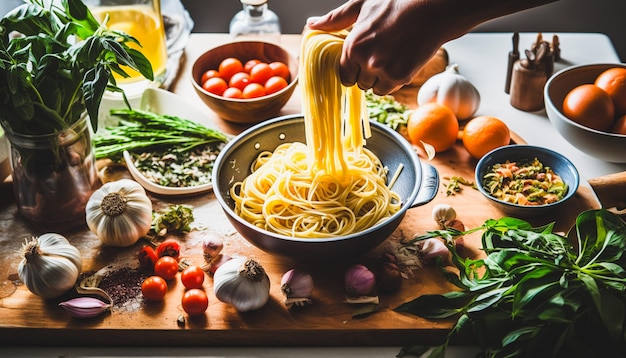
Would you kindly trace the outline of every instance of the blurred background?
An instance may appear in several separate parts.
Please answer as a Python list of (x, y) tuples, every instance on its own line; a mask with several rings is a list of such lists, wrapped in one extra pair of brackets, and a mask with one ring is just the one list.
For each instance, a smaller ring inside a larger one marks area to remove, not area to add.
[[(609, 36), (622, 62), (626, 62), (626, 29), (622, 18), (626, 12), (626, 0), (560, 0), (556, 2), (496, 19), (483, 24), (474, 30), (484, 32), (551, 32), (555, 33), (564, 32), (584, 32), (603, 33)], [(216, 32), (227, 33), (230, 20), (242, 7), (240, 0), (160, 0), (164, 3), (168, 1), (181, 1), (191, 16), (195, 24), (193, 32)], [(280, 19), (283, 33), (300, 33), (307, 18), (316, 15), (321, 15), (342, 4), (345, 0), (269, 0), (269, 8), (278, 14)], [(0, 0), (0, 14), (4, 15), (9, 10), (20, 4), (22, 0)]]

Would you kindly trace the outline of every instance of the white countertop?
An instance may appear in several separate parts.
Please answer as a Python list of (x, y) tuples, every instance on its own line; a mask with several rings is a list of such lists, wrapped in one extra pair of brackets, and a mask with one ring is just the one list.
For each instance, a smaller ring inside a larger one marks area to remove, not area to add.
[[(573, 147), (562, 138), (551, 125), (544, 111), (533, 113), (524, 112), (516, 109), (509, 104), (509, 97), (504, 91), (504, 87), (508, 54), (512, 47), (511, 33), (488, 34), (472, 33), (446, 44), (451, 63), (457, 63), (461, 73), (473, 82), (481, 94), (481, 105), (477, 114), (495, 116), (505, 121), (510, 128), (530, 144), (544, 146), (566, 155), (577, 167), (584, 178), (593, 178), (626, 170), (626, 164), (615, 164), (603, 162), (589, 156)], [(0, 348), (0, 357), (135, 357), (139, 356), (148, 357), (184, 356), (191, 357), (246, 357), (271, 358), (292, 357), (354, 357), (365, 358), (396, 357), (401, 347), (249, 347), (245, 348), (229, 347), (192, 347), (186, 348), (162, 347), (35, 347), (37, 338), (33, 336), (33, 347)], [(563, 60), (556, 64), (555, 71), (570, 65), (589, 63), (618, 63), (619, 59), (608, 37), (602, 34), (559, 33)], [(449, 347), (448, 357), (474, 357), (478, 349), (469, 347)], [(520, 51), (530, 47), (536, 37), (536, 33), (523, 33), (520, 38)], [(543, 37), (551, 41), (552, 33), (545, 33)], [(154, 342), (158, 344), (166, 344), (169, 342)]]

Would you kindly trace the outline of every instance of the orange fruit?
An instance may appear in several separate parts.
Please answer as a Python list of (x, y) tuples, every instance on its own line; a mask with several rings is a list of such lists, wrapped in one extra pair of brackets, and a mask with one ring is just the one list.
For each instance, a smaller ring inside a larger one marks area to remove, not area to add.
[(609, 131), (614, 119), (615, 112), (613, 103), (609, 94), (599, 87), (593, 84), (584, 84), (576, 87), (567, 94), (563, 102), (563, 114), (571, 120), (589, 128), (602, 131)]
[(616, 118), (626, 114), (626, 68), (616, 67), (605, 70), (597, 77), (594, 84), (608, 93), (612, 100), (615, 108), (615, 112)]
[(452, 147), (456, 142), (459, 129), (458, 121), (453, 111), (446, 106), (435, 102), (431, 102), (418, 106), (411, 114), (407, 122), (407, 133), (410, 141), (414, 144), (424, 148), (424, 143), (433, 147), (436, 152), (442, 152)]
[(613, 124), (611, 128), (611, 132), (613, 133), (626, 135), (626, 114), (617, 119)]
[(504, 122), (497, 118), (489, 116), (478, 116), (467, 122), (462, 133), (462, 139), (463, 145), (472, 157), (479, 159), (492, 150), (499, 147), (510, 144), (510, 131), (508, 127)]

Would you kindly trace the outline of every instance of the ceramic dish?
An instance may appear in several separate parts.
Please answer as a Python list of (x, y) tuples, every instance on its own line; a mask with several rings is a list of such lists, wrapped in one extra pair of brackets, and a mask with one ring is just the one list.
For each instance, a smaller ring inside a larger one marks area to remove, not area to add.
[[(215, 127), (209, 119), (198, 109), (192, 104), (185, 101), (177, 95), (165, 90), (149, 88), (145, 91), (141, 99), (140, 105), (140, 109), (162, 114), (176, 116), (194, 121), (209, 127)], [(196, 194), (212, 190), (214, 184), (210, 183), (187, 187), (173, 187), (163, 186), (155, 183), (146, 178), (135, 166), (132, 156), (128, 152), (124, 152), (124, 159), (131, 176), (147, 190), (153, 193), (163, 195), (187, 195)]]
[[(561, 154), (546, 148), (529, 145), (510, 145), (508, 146), (500, 147), (493, 150), (480, 159), (476, 167), (475, 174), (475, 181), (477, 184), (477, 188), (490, 203), (499, 208), (508, 215), (515, 217), (534, 217), (554, 212), (567, 203), (567, 201), (573, 197), (579, 187), (580, 179), (578, 171), (572, 162)], [(508, 161), (515, 162), (522, 162), (532, 160), (536, 158), (547, 167), (549, 167), (562, 178), (562, 179), (568, 186), (568, 193), (560, 200), (549, 204), (533, 206), (528, 206), (510, 203), (497, 199), (488, 193), (488, 191), (482, 186), (483, 179), (492, 165)]]

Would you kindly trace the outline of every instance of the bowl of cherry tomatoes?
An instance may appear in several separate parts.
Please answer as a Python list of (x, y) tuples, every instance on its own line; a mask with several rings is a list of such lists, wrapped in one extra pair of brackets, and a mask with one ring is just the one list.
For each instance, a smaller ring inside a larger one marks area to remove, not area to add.
[(196, 92), (206, 105), (222, 118), (231, 122), (247, 124), (253, 124), (277, 116), (292, 95), (298, 80), (298, 61), (295, 56), (281, 46), (272, 43), (260, 41), (237, 41), (215, 47), (205, 52), (196, 59), (192, 67), (192, 84)]
[(544, 95), (546, 112), (552, 124), (562, 137), (579, 150), (595, 158), (609, 162), (620, 163), (626, 163), (626, 65), (619, 63), (602, 63), (570, 66), (552, 75), (548, 80), (544, 88)]

